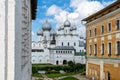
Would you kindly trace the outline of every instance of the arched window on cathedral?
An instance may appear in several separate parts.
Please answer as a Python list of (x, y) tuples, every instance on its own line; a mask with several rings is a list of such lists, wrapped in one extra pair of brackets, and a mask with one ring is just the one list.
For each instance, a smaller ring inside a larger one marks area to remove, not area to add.
[(76, 46), (76, 43), (74, 41), (74, 46)]
[(62, 41), (62, 47), (64, 45)]
[(69, 43), (68, 41), (68, 45), (69, 47)]

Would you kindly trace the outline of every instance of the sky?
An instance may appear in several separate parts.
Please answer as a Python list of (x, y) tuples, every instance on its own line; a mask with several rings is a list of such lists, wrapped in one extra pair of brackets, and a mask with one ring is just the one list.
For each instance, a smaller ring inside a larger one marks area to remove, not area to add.
[(86, 34), (85, 30), (86, 32), (85, 25), (80, 21), (83, 19), (104, 8), (105, 7), (116, 1), (117, 0), (38, 0), (37, 13), (36, 18), (37, 19), (32, 21), (32, 41), (37, 41), (37, 32), (40, 28), (41, 30), (42, 24), (46, 21), (44, 20), (48, 20), (48, 22), (53, 26), (51, 27), (55, 29), (56, 31), (58, 27), (62, 25), (67, 18), (68, 18), (68, 19), (72, 24), (73, 25), (77, 26), (79, 34), (80, 35), (85, 37), (85, 32)]

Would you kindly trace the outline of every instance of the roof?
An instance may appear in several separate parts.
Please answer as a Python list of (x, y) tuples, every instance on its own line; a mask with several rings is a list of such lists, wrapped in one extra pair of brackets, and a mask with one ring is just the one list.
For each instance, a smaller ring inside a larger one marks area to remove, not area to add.
[(49, 48), (52, 50), (75, 50), (74, 47), (70, 46), (57, 46), (53, 48)]
[(36, 17), (37, 4), (37, 0), (31, 0), (31, 16), (34, 21)]
[[(82, 20), (83, 21), (87, 21), (94, 18), (96, 19), (96, 17), (96, 16), (101, 15), (101, 16), (97, 17), (98, 18), (102, 16), (106, 14), (102, 14), (106, 12), (104, 11), (109, 11), (106, 13), (108, 13), (115, 10), (118, 8), (120, 8), (120, 0), (117, 0), (117, 1), (113, 3), (99, 11), (88, 17)], [(109, 10), (113, 8), (114, 10)], [(118, 6), (117, 7), (117, 5), (118, 5)], [(117, 8), (114, 8), (115, 7)]]
[(75, 56), (81, 56), (79, 55), (84, 56), (86, 55), (86, 52), (77, 52), (76, 51)]

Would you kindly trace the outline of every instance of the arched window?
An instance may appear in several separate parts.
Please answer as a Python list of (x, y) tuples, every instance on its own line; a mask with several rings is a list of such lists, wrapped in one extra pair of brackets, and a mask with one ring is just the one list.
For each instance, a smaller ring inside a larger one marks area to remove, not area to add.
[(68, 45), (69, 47), (69, 43), (68, 41)]
[(76, 46), (76, 43), (74, 41), (74, 46)]
[(62, 47), (64, 45), (62, 41)]
[(40, 42), (39, 44), (39, 48), (41, 46)]

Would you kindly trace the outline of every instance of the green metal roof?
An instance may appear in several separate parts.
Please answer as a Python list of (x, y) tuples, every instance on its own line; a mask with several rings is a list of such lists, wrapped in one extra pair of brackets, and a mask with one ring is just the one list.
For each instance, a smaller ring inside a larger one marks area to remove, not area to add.
[(80, 56), (78, 55), (85, 56), (86, 54), (86, 52), (77, 52), (76, 51), (75, 56)]
[(74, 47), (70, 46), (57, 46), (53, 48), (48, 48), (51, 50), (75, 50)]

